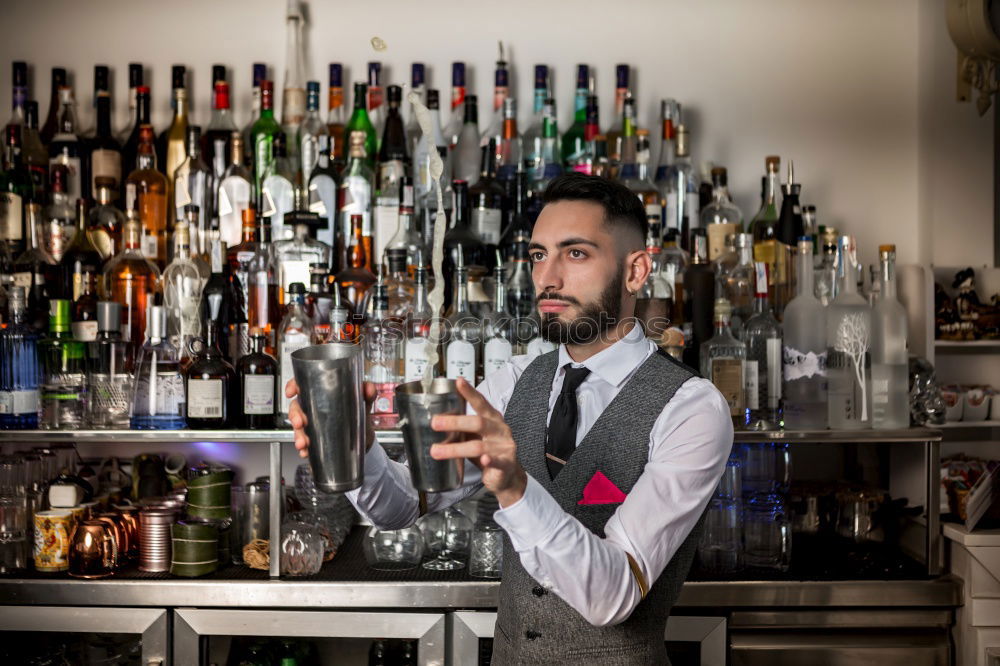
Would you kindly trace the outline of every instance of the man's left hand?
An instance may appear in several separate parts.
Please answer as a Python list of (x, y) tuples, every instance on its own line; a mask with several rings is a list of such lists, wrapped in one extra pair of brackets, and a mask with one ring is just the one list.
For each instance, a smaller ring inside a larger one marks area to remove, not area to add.
[(523, 495), (527, 482), (527, 474), (517, 461), (516, 446), (510, 429), (499, 412), (490, 405), (486, 398), (464, 379), (460, 378), (455, 381), (459, 392), (476, 413), (469, 415), (436, 415), (432, 421), (432, 428), (437, 431), (449, 431), (466, 433), (469, 438), (465, 441), (447, 444), (436, 444), (431, 449), (431, 456), (438, 460), (468, 458), (482, 470), (482, 480), (486, 488), (495, 494), (502, 508), (518, 502)]

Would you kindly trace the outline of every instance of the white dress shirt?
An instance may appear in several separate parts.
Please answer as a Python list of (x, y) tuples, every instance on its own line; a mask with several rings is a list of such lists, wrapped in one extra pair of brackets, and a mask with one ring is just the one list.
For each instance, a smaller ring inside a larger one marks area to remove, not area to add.
[[(649, 458), (643, 473), (605, 527), (605, 539), (601, 539), (566, 512), (540, 484), (529, 476), (524, 495), (519, 501), (494, 513), (495, 520), (508, 534), (525, 570), (539, 583), (556, 594), (596, 627), (625, 621), (643, 597), (627, 560), (630, 554), (651, 587), (699, 519), (716, 488), (732, 447), (733, 431), (728, 404), (710, 381), (695, 377), (686, 381), (662, 410), (650, 431)], [(549, 416), (559, 394), (567, 363), (592, 370), (577, 391), (578, 404), (577, 446), (607, 406), (656, 347), (636, 325), (624, 338), (581, 363), (573, 362), (564, 345), (559, 348), (559, 359), (549, 398)], [(346, 495), (364, 516), (383, 529), (397, 529), (411, 524), (419, 517), (418, 497), (405, 466), (391, 461), (378, 445), (366, 454), (364, 484)], [(504, 368), (491, 374), (477, 388), (494, 407), (503, 414), (520, 374), (533, 359), (518, 355)], [(480, 470), (467, 461), (464, 486), (456, 490), (427, 495), (428, 511), (441, 510), (481, 489)]]

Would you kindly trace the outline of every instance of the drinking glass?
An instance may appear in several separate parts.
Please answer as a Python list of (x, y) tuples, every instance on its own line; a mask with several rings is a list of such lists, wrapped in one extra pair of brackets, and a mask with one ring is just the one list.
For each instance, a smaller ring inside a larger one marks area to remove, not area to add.
[(476, 511), (477, 520), (474, 525), (471, 538), (471, 550), (469, 558), (469, 575), (475, 577), (493, 579), (501, 578), (504, 545), (502, 528), (493, 520), (493, 513), (499, 508), (495, 496), (489, 495), (479, 500)]
[(26, 491), (26, 467), (23, 458), (17, 455), (4, 455), (0, 457), (0, 494), (16, 496), (23, 496)]
[(374, 526), (368, 529), (363, 542), (363, 548), (368, 565), (374, 569), (384, 571), (395, 571), (412, 569), (419, 566), (424, 552), (424, 540), (420, 529), (416, 525), (397, 530), (380, 530)]
[(6, 574), (26, 567), (28, 554), (27, 529), (27, 498), (23, 495), (0, 494), (0, 573)]
[(698, 556), (701, 567), (707, 572), (715, 574), (728, 574), (736, 572), (742, 568), (743, 558), (742, 537), (743, 529), (742, 500), (738, 498), (728, 498), (716, 496), (709, 503), (706, 513), (703, 533), (698, 548)]
[(776, 494), (761, 494), (752, 496), (746, 503), (744, 514), (744, 528), (745, 560), (747, 567), (752, 567), (787, 571), (790, 565), (791, 553), (791, 525), (783, 497)]
[[(287, 521), (282, 524), (281, 535), (280, 560), (280, 571), (282, 575), (295, 576), (312, 575), (318, 573), (323, 563), (324, 549), (324, 541), (319, 531), (311, 525), (299, 522)], [(270, 552), (275, 556), (275, 549)]]
[(469, 555), (472, 526), (472, 522), (452, 506), (444, 510), (426, 515), (418, 523), (424, 538), (427, 553), (431, 558), (423, 563), (424, 568), (432, 570), (454, 570), (463, 568)]

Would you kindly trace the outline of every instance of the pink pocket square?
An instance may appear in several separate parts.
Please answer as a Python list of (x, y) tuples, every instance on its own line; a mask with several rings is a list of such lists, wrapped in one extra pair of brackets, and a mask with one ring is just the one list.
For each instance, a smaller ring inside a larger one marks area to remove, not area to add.
[(621, 503), (626, 499), (627, 495), (623, 492), (601, 472), (597, 471), (585, 487), (583, 491), (583, 498), (578, 503), (578, 505), (595, 505), (615, 503)]

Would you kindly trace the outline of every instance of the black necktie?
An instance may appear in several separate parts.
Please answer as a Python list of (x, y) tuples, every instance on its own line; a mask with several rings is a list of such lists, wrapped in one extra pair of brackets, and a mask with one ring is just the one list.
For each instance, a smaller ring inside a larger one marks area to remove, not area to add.
[[(555, 402), (549, 423), (546, 447), (546, 462), (551, 479), (554, 479), (575, 450), (578, 418), (577, 389), (591, 372), (587, 367), (575, 368), (566, 363), (564, 380), (561, 391)], [(559, 459), (553, 461), (552, 456)]]

